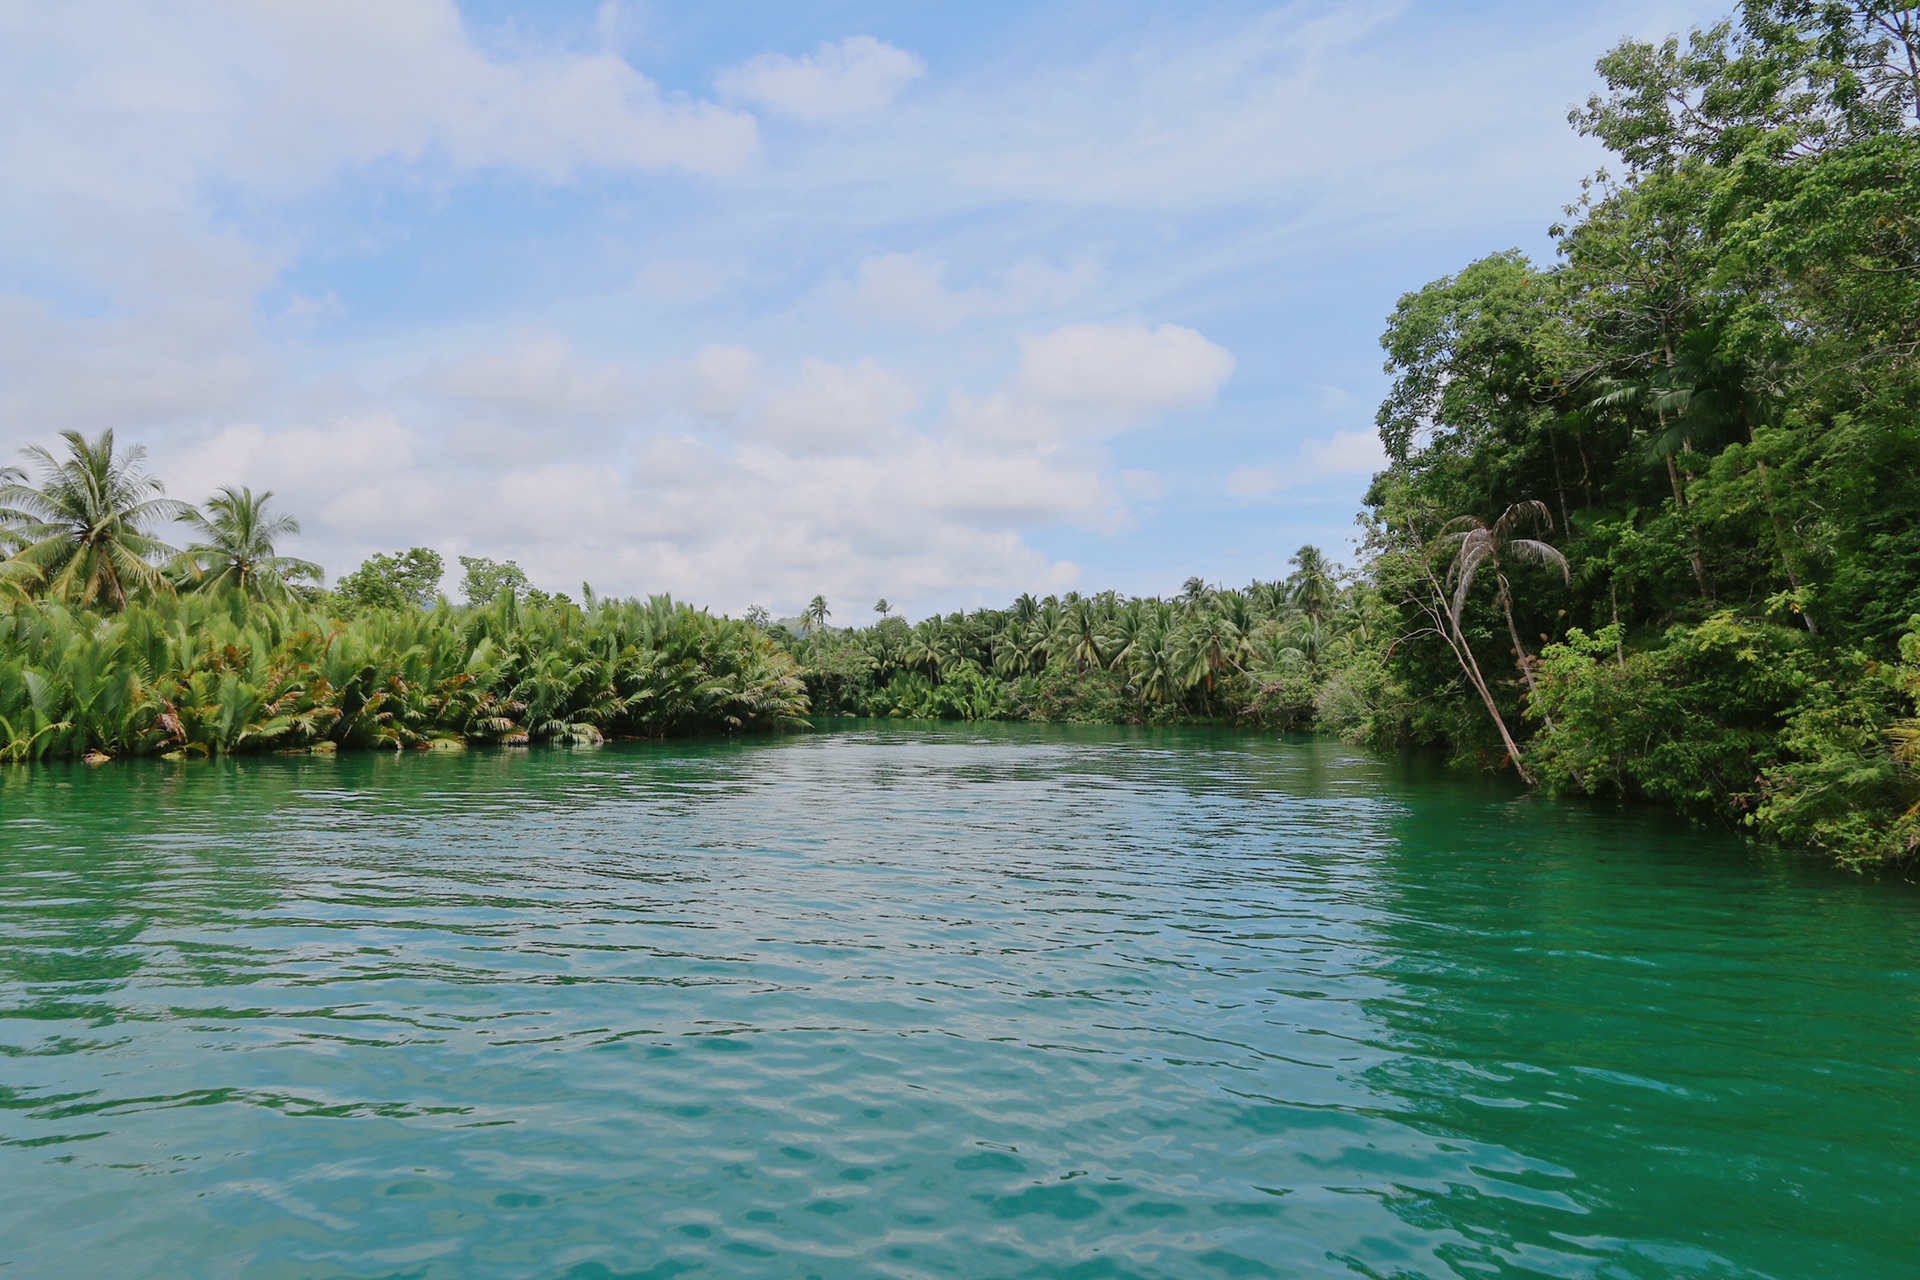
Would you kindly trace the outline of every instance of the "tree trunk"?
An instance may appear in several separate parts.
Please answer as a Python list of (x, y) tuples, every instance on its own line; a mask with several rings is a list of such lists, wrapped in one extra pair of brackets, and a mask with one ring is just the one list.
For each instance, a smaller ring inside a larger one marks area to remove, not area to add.
[(1570, 529), (1571, 525), (1566, 498), (1566, 487), (1560, 451), (1558, 447), (1557, 433), (1550, 428), (1547, 433), (1552, 452), (1557, 494), (1564, 529)]
[[(1764, 499), (1776, 537), (1777, 547), (1791, 587), (1797, 596), (1802, 591), (1802, 583), (1794, 566), (1783, 524), (1780, 518), (1772, 488), (1770, 472), (1764, 459), (1756, 459), (1757, 468), (1762, 482)], [(1803, 623), (1810, 634), (1818, 634), (1818, 629), (1810, 611), (1800, 604), (1799, 610)]]
[[(1531, 696), (1537, 698), (1538, 688), (1531, 671), (1529, 657), (1517, 630), (1517, 626), (1512, 610), (1507, 586), (1503, 578), (1499, 578), (1499, 599), (1508, 627), (1516, 661)], [(1553, 727), (1551, 717), (1544, 720), (1550, 729)]]
[(1534, 780), (1525, 767), (1522, 757), (1458, 624), (1447, 605), (1446, 592), (1434, 575), (1427, 557), (1427, 546), (1409, 521), (1409, 531), (1432, 596), (1420, 606), (1436, 623), (1434, 630), (1448, 643), (1463, 671), (1479, 695), (1520, 778), (1531, 787)]
[(1530, 786), (1534, 780), (1526, 769), (1517, 746), (1479, 668), (1476, 660), (1457, 623), (1453, 627), (1452, 641), (1456, 656), (1480, 695), (1519, 777)]
[(1713, 597), (1706, 574), (1699, 534), (1691, 516), (1690, 507), (1680, 482), (1677, 467), (1670, 452), (1664, 459), (1677, 505), (1688, 530), (1691, 544), (1691, 564), (1703, 599), (1711, 601)]
[[(1612, 621), (1617, 627), (1620, 622), (1620, 618), (1618, 604), (1617, 583), (1610, 574), (1609, 582), (1612, 611)], [(1618, 667), (1624, 671), (1625, 667), (1623, 640), (1617, 636), (1616, 643), (1616, 655)]]

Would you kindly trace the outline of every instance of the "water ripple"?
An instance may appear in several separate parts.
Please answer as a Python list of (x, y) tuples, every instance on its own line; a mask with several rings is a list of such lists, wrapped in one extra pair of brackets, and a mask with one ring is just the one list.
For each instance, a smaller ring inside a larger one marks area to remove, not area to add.
[(444, 1277), (891, 1276), (1894, 1276), (1920, 1255), (1920, 901), (1903, 886), (1841, 881), (1641, 816), (1565, 807), (1315, 744), (1223, 733), (1017, 727), (865, 729), (765, 742), (0, 772), (0, 1265), (22, 1276)]

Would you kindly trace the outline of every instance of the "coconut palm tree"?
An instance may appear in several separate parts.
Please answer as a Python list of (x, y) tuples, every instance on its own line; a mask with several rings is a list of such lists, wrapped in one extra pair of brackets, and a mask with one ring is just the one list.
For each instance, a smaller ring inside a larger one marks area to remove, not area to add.
[(1178, 635), (1186, 686), (1191, 687), (1204, 681), (1208, 694), (1212, 693), (1216, 673), (1226, 667), (1244, 671), (1243, 661), (1251, 655), (1251, 648), (1244, 633), (1223, 611), (1209, 609), (1199, 614), (1184, 625)]
[(1333, 567), (1319, 548), (1305, 544), (1288, 561), (1296, 571), (1287, 579), (1287, 592), (1289, 601), (1307, 615), (1316, 625), (1320, 623), (1338, 591)]
[[(18, 517), (9, 512), (0, 516), (0, 552), (10, 556), (17, 547)], [(0, 489), (25, 484), (28, 475), (21, 469), (16, 467), (0, 467)]]
[[(39, 580), (39, 573), (29, 564), (14, 561), (12, 557), (24, 544), (19, 518), (9, 511), (0, 508), (0, 602), (25, 600), (28, 596), (30, 587)], [(0, 467), (0, 491), (26, 482), (26, 473), (17, 468)]]
[(882, 597), (876, 603), (873, 608), (874, 612), (880, 615), (883, 620), (889, 616), (892, 610), (892, 607), (889, 601)]
[(318, 581), (323, 575), (319, 566), (306, 560), (276, 555), (275, 540), (300, 533), (298, 521), (271, 510), (271, 490), (255, 495), (248, 487), (225, 487), (206, 503), (204, 511), (189, 511), (182, 519), (203, 538), (185, 549), (201, 573), (200, 584), (206, 589), (232, 588), (257, 599), (283, 598), (294, 580)]
[(902, 654), (902, 663), (910, 669), (921, 671), (937, 680), (949, 659), (949, 650), (943, 634), (944, 628), (940, 618), (926, 618), (913, 627)]
[(1454, 554), (1448, 577), (1453, 589), (1451, 613), (1457, 631), (1468, 594), (1482, 566), (1492, 570), (1497, 586), (1496, 597), (1507, 622), (1516, 661), (1531, 693), (1538, 696), (1530, 661), (1519, 635), (1512, 610), (1510, 585), (1504, 571), (1503, 557), (1559, 568), (1566, 583), (1570, 585), (1570, 569), (1563, 554), (1544, 541), (1516, 536), (1524, 530), (1551, 531), (1553, 518), (1546, 504), (1535, 499), (1514, 503), (1490, 526), (1473, 514), (1451, 520), (1442, 530), (1439, 546), (1453, 546)]
[(824, 596), (816, 594), (802, 614), (802, 627), (811, 635), (824, 629), (831, 614)]
[(1105, 666), (1106, 639), (1102, 633), (1100, 620), (1090, 601), (1077, 600), (1070, 606), (1052, 638), (1051, 655), (1081, 671)]
[(1177, 640), (1160, 624), (1158, 619), (1152, 619), (1143, 627), (1133, 646), (1128, 665), (1129, 676), (1143, 701), (1159, 704), (1175, 699), (1187, 685), (1182, 679), (1181, 662), (1177, 649)]
[(0, 521), (12, 546), (6, 576), (17, 584), (28, 579), (50, 593), (80, 605), (121, 609), (133, 592), (171, 590), (157, 564), (180, 553), (149, 533), (154, 524), (183, 517), (190, 509), (183, 503), (164, 497), (163, 485), (143, 469), (144, 449), (138, 446), (118, 451), (110, 428), (91, 442), (75, 430), (61, 433), (69, 455), (63, 461), (39, 445), (21, 451), (40, 471), (37, 486), (16, 470), (0, 484)]

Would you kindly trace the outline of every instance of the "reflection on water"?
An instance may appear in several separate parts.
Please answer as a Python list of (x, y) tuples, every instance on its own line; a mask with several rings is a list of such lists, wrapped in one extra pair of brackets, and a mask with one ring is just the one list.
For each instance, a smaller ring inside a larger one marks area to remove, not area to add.
[(1896, 1276), (1920, 1256), (1920, 899), (1905, 885), (1850, 881), (1643, 816), (1568, 807), (1311, 743), (1226, 733), (1016, 727), (865, 728), (773, 741), (437, 756), (270, 759), (211, 765), (0, 769), (0, 1272), (34, 1277), (1298, 1276)]

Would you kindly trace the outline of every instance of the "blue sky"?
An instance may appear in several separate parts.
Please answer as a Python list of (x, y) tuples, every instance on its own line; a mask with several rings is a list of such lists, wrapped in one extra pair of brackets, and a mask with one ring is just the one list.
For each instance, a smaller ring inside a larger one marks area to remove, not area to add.
[(1662, 36), (1714, 18), (1727, 5), (1474, 3), (606, 4), (339, 0), (328, 5), (0, 5), (0, 450), (107, 425), (145, 446), (173, 495), (195, 500), (226, 482), (272, 488), (306, 526), (298, 550), (342, 573), (370, 552), (417, 545), (518, 560), (550, 590), (664, 591), (733, 611), (755, 602), (788, 613), (819, 591), (850, 621), (882, 594), (916, 614), (1068, 587), (1166, 593), (1192, 574), (1228, 584), (1277, 575), (1306, 540), (1348, 555), (1357, 505), (1375, 461), (1381, 322), (1402, 292), (1508, 246), (1550, 255), (1545, 229), (1603, 156), (1566, 127), (1566, 110), (1595, 88), (1592, 60), (1622, 35)]

